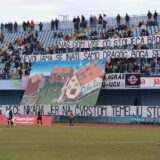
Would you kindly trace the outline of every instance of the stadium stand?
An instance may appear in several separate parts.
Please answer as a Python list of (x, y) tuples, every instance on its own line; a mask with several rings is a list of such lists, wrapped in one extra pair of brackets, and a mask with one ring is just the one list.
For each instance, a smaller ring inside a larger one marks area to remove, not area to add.
[(129, 26), (126, 22), (125, 17), (121, 17), (121, 24), (117, 25), (117, 21), (116, 18), (106, 18), (103, 13), (102, 18), (93, 16), (96, 19), (91, 23), (91, 16), (89, 20), (88, 20), (82, 15), (81, 19), (78, 20), (78, 30), (76, 25), (78, 17), (73, 19), (73, 21), (62, 22), (56, 21), (49, 23), (41, 23), (35, 24), (34, 21), (29, 22), (23, 22), (22, 25), (18, 25), (15, 30), (15, 24), (1, 24), (0, 49), (1, 47), (0, 58), (0, 79), (15, 79), (20, 78), (24, 75), (29, 75), (31, 64), (27, 62), (22, 64), (20, 59), (20, 55), (36, 55), (41, 54), (43, 55), (48, 54), (52, 54), (72, 52), (91, 51), (95, 50), (112, 49), (155, 49), (160, 47), (159, 44), (151, 45), (125, 46), (111, 48), (96, 48), (92, 49), (88, 48), (82, 49), (62, 49), (58, 48), (58, 44), (60, 41), (77, 40), (82, 40), (109, 39), (118, 38), (137, 37), (141, 36), (154, 35), (160, 32), (159, 16), (157, 20), (151, 20), (146, 16), (134, 16), (130, 17)]
[[(16, 31), (13, 23), (12, 29), (7, 27), (8, 24), (1, 25), (0, 46), (0, 79), (5, 80), (16, 79), (20, 79), (24, 76), (29, 76), (32, 64), (28, 62), (22, 63), (20, 56), (23, 55), (35, 55), (58, 54), (70, 52), (76, 52), (101, 50), (126, 49), (130, 50), (155, 49), (160, 49), (160, 44), (149, 45), (127, 46), (104, 48), (100, 48), (70, 49), (62, 49), (58, 48), (58, 44), (60, 41), (77, 40), (111, 39), (118, 38), (135, 37), (151, 35), (158, 35), (160, 32), (160, 17), (158, 16), (156, 20), (154, 18), (150, 19), (146, 15), (138, 16), (130, 16), (129, 25), (126, 21), (125, 17), (121, 17), (120, 24), (117, 25), (117, 19), (112, 17), (105, 18), (105, 15), (102, 14), (102, 22), (99, 22), (99, 17), (92, 15), (95, 19), (94, 23), (90, 23), (90, 17), (80, 17), (78, 30), (75, 21), (59, 21), (57, 27), (53, 19), (54, 23), (49, 22), (38, 23), (32, 22), (32, 27), (30, 22), (26, 22), (18, 25)], [(151, 59), (114, 59), (109, 62), (109, 67), (106, 73), (137, 73), (141, 72), (143, 76), (159, 76), (160, 72), (160, 63), (159, 59), (149, 58)], [(135, 95), (139, 94), (139, 90), (134, 90), (127, 100), (125, 99), (128, 95), (128, 90), (123, 90), (114, 90), (102, 91), (102, 97), (99, 101), (109, 100), (104, 104), (109, 105), (116, 103), (122, 105), (133, 104), (134, 98)], [(21, 91), (17, 94), (16, 91), (8, 93), (6, 91), (1, 94), (0, 104), (19, 104), (24, 91)], [(156, 99), (154, 104), (152, 98), (158, 99), (159, 91), (157, 90), (152, 91), (153, 97), (149, 94), (150, 90), (141, 91), (142, 95), (140, 96), (146, 95), (145, 100), (140, 104), (145, 105), (157, 105), (160, 103)], [(119, 99), (115, 100), (114, 95), (118, 95)], [(124, 92), (124, 97), (120, 96)], [(24, 24), (26, 25), (24, 30)], [(106, 21), (106, 24), (103, 22)], [(13, 99), (13, 95), (15, 96)]]

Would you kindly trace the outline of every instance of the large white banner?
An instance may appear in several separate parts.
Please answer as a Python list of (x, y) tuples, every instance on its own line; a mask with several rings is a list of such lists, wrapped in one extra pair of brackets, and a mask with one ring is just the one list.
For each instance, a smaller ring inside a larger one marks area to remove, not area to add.
[(141, 77), (141, 83), (140, 88), (143, 89), (160, 89), (160, 77)]
[(60, 105), (55, 106), (43, 105), (37, 105), (33, 106), (29, 105), (13, 106), (2, 105), (4, 106), (0, 106), (0, 112), (5, 115), (7, 108), (11, 108), (12, 109), (14, 114), (17, 115), (37, 115), (37, 111), (41, 108), (43, 112), (44, 115), (62, 115), (69, 116), (69, 114), (71, 110), (73, 111), (75, 116), (88, 116), (93, 117), (91, 116), (112, 117), (137, 117), (160, 118), (160, 106), (128, 106), (130, 105), (124, 106), (68, 106), (58, 106)]
[(129, 50), (107, 50), (99, 51), (83, 52), (65, 53), (60, 54), (46, 55), (21, 55), (21, 61), (24, 62), (31, 62), (48, 61), (58, 61), (69, 60), (67, 61), (76, 60), (95, 60), (106, 59), (123, 58), (155, 58), (160, 57), (160, 49), (156, 49), (154, 50)]
[(129, 45), (147, 44), (155, 44), (160, 43), (160, 36), (158, 35), (155, 35), (151, 36), (136, 37), (126, 38), (111, 39), (99, 40), (89, 40), (81, 41), (83, 40), (75, 41), (61, 41), (58, 43), (58, 47), (61, 48), (94, 48), (101, 47), (105, 48), (113, 47), (117, 47)]

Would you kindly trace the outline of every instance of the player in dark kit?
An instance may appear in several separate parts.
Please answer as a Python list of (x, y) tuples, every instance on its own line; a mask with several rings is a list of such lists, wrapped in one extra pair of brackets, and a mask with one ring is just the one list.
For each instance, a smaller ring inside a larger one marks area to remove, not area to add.
[(37, 119), (37, 123), (38, 125), (42, 125), (42, 111), (39, 107), (38, 114), (37, 112), (38, 116)]
[(13, 117), (12, 109), (10, 109), (9, 112), (9, 121), (12, 127), (13, 125), (14, 127), (13, 119), (12, 121)]

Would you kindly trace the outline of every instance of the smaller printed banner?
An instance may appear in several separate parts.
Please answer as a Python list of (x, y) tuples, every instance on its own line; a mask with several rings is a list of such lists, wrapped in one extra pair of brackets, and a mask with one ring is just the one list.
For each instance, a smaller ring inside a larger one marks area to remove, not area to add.
[[(37, 116), (14, 116), (13, 119), (14, 124), (19, 125), (36, 125), (37, 123)], [(42, 124), (45, 125), (51, 125), (52, 119), (52, 117), (50, 116), (43, 116), (42, 119)], [(1, 115), (0, 118), (0, 124), (2, 125), (7, 124), (7, 121), (5, 116), (3, 115)]]
[(125, 73), (114, 73), (110, 74), (106, 74), (105, 76), (105, 79), (103, 80), (102, 87), (104, 89), (120, 89), (125, 88)]
[(140, 87), (140, 81), (141, 83), (140, 78), (140, 74), (126, 74), (126, 76), (125, 83), (126, 87), (131, 88), (136, 88)]
[(147, 88), (148, 89), (160, 89), (160, 77), (141, 77), (141, 88), (143, 89)]

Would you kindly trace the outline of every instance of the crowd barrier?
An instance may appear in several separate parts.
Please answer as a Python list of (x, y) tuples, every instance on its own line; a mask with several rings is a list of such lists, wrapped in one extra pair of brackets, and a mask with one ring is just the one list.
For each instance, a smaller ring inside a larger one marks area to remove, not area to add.
[[(14, 124), (19, 125), (36, 125), (37, 123), (37, 116), (22, 116), (14, 115), (12, 121), (13, 119)], [(52, 123), (52, 117), (50, 116), (43, 116), (42, 120), (42, 124), (46, 126), (50, 126)], [(0, 125), (3, 125), (7, 124), (7, 120), (5, 116), (4, 115), (0, 115)]]
[[(119, 124), (160, 124), (160, 118), (152, 118), (136, 117), (104, 117), (90, 116), (92, 117), (88, 116), (75, 116), (74, 119), (74, 123), (102, 123)], [(69, 116), (65, 116), (61, 115), (62, 116), (55, 115), (53, 116), (52, 117), (52, 123), (69, 123), (69, 118), (70, 120)]]

